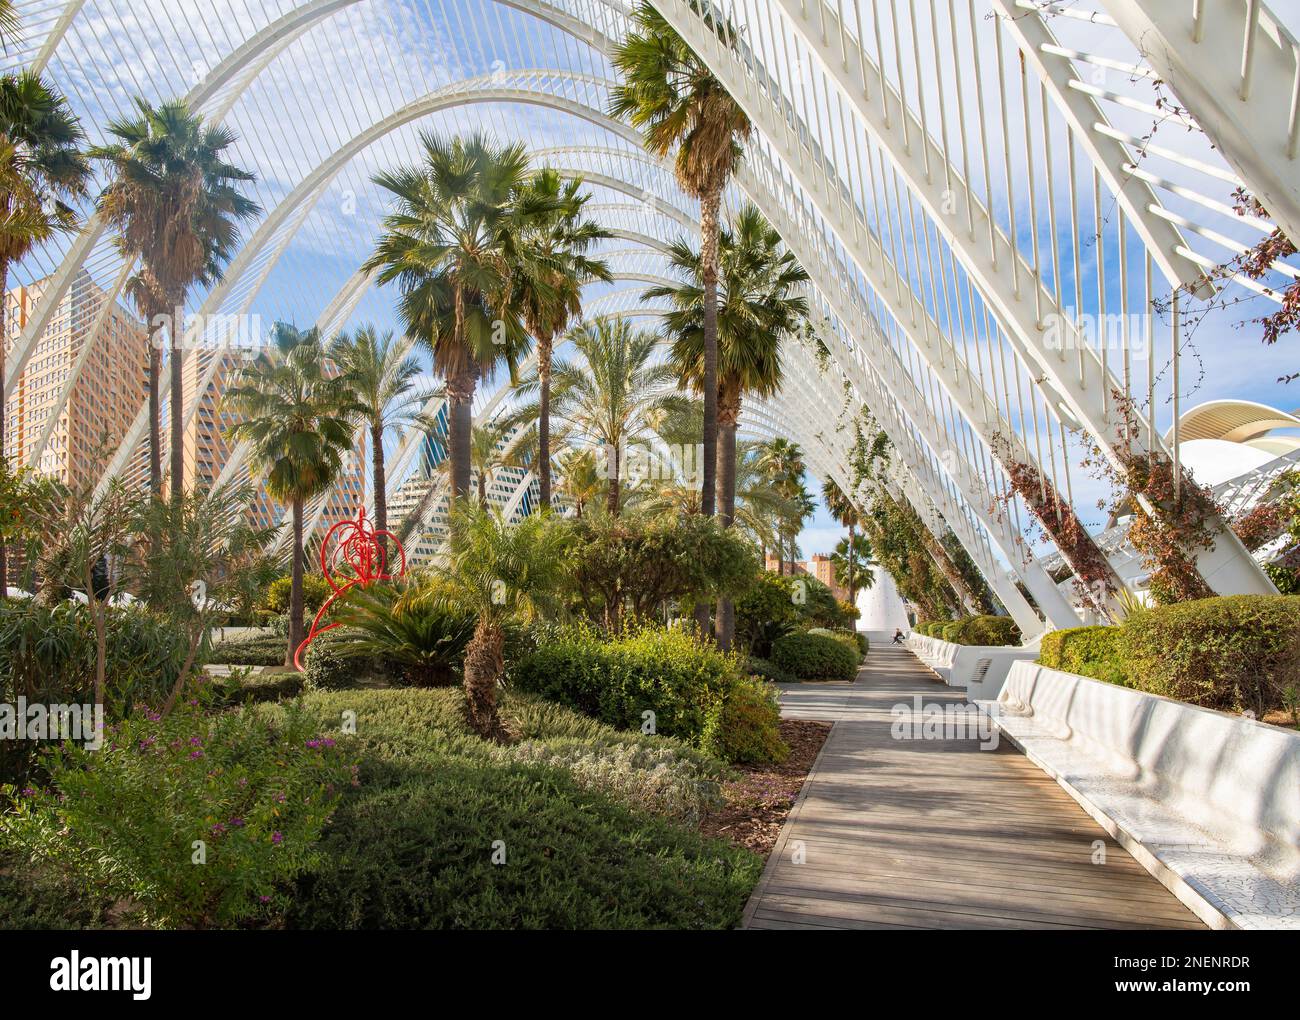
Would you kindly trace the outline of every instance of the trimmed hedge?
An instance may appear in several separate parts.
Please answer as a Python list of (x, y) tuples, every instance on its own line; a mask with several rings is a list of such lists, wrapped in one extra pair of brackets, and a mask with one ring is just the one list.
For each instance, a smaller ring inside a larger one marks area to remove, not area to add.
[(803, 680), (828, 680), (851, 681), (856, 677), (860, 658), (856, 650), (835, 637), (809, 633), (792, 633), (773, 642), (772, 662), (779, 668), (793, 674)]
[(245, 665), (278, 666), (284, 664), (287, 646), (287, 637), (283, 635), (268, 634), (226, 639), (215, 644), (207, 658), (210, 663), (228, 665)]
[(975, 646), (1007, 646), (1018, 645), (1021, 639), (1019, 630), (1013, 619), (1006, 616), (982, 615), (965, 617), (943, 624), (938, 633), (931, 635), (956, 644)]
[(941, 637), (941, 632), (943, 628), (953, 621), (946, 620), (933, 620), (919, 623), (911, 630), (916, 633), (930, 637)]
[(1051, 668), (1124, 686), (1130, 686), (1120, 647), (1120, 628), (1113, 626), (1088, 626), (1054, 631), (1044, 634), (1041, 640), (1039, 662)]
[(778, 683), (791, 683), (798, 682), (798, 677), (778, 667), (769, 660), (750, 655), (745, 662), (745, 667), (748, 673), (761, 679)]
[(1151, 608), (1131, 616), (1120, 629), (1119, 645), (1128, 676), (1137, 689), (1210, 708), (1234, 711), (1251, 710), (1260, 715), (1280, 705), (1283, 689), (1296, 683), (1300, 665), (1300, 596), (1268, 596), (1232, 595)]
[[(754, 714), (726, 713), (727, 701), (734, 696), (747, 697), (746, 682), (736, 660), (683, 631), (649, 628), (611, 640), (591, 629), (580, 627), (558, 632), (551, 640), (520, 660), (511, 670), (511, 684), (515, 689), (536, 694), (621, 729), (642, 729), (651, 717), (655, 733), (678, 738), (704, 749), (727, 744), (731, 737), (718, 736), (719, 727), (754, 720)], [(770, 725), (775, 737), (775, 719)]]

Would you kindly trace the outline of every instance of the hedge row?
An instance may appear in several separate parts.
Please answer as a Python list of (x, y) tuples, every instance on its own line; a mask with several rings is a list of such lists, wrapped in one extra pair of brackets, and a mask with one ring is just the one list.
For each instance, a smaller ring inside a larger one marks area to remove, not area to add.
[[(650, 628), (612, 640), (585, 627), (559, 631), (544, 644), (522, 658), (511, 672), (511, 684), (515, 689), (539, 695), (618, 728), (640, 730), (675, 737), (728, 760), (757, 764), (782, 760), (789, 751), (779, 740), (779, 717), (763, 683), (745, 676), (735, 659), (681, 631)], [(831, 640), (837, 650), (845, 647)]]
[(929, 621), (918, 624), (913, 630), (917, 633), (962, 645), (983, 646), (1003, 646), (1018, 645), (1022, 639), (1019, 630), (1011, 616), (980, 615), (963, 617), (952, 621)]
[(773, 643), (772, 661), (778, 668), (794, 675), (803, 680), (825, 680), (854, 681), (861, 657), (855, 642), (851, 644), (834, 635), (809, 632), (798, 632), (784, 636)]
[(1078, 628), (1046, 634), (1039, 649), (1041, 664), (1209, 708), (1261, 714), (1282, 705), (1286, 691), (1300, 687), (1300, 596), (1259, 596), (1235, 595), (1193, 601), (1147, 609), (1132, 615), (1121, 626)]

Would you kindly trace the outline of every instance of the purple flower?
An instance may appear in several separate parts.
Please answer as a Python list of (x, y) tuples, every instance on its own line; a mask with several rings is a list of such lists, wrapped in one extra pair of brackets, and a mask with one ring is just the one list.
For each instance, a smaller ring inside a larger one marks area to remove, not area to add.
[(273, 844), (279, 844), (283, 842), (283, 837), (282, 833), (277, 830), (272, 833), (271, 840)]
[(259, 901), (262, 903), (269, 903), (272, 897), (265, 895), (261, 895), (263, 896), (259, 896)]
[(211, 828), (211, 830), (214, 835), (220, 835), (226, 833), (226, 827), (223, 823), (217, 822)]
[(201, 738), (197, 736), (192, 736), (189, 741), (190, 745), (196, 747), (202, 747), (202, 742)]
[(36, 792), (32, 787), (26, 787), (21, 791), (21, 795), (27, 797), (35, 796)]
[(193, 760), (199, 759), (205, 756), (203, 750), (196, 749), (190, 753), (189, 757)]
[(230, 826), (237, 828), (242, 828), (245, 824), (243, 817), (235, 817), (230, 820)]

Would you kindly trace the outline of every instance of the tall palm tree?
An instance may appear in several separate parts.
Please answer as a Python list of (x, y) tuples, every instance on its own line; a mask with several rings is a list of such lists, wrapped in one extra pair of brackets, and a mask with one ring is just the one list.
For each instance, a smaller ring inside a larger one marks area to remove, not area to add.
[[(874, 565), (870, 543), (865, 535), (851, 532), (849, 536), (840, 540), (831, 555), (831, 559), (836, 582), (848, 590), (850, 604), (856, 606), (856, 596), (859, 589), (871, 589), (875, 582), (875, 575), (869, 568)], [(858, 571), (859, 565), (869, 569)]]
[[(84, 195), (91, 168), (80, 148), (84, 138), (80, 125), (69, 109), (65, 98), (41, 77), (25, 71), (0, 77), (0, 395), (5, 387), (4, 359), (7, 331), (6, 315), (9, 271), (31, 251), (55, 235), (75, 228), (79, 218), (69, 202)], [(11, 4), (0, 4), (0, 34), (7, 39), (16, 26)], [(0, 544), (0, 597), (8, 587), (6, 551)], [(0, 459), (3, 455), (5, 436), (5, 401), (0, 397)]]
[[(745, 394), (770, 396), (781, 386), (781, 345), (787, 337), (795, 335), (807, 321), (808, 303), (799, 291), (809, 278), (755, 205), (746, 202), (732, 224), (719, 232), (719, 280), (717, 336), (717, 396), (718, 418), (717, 477), (718, 511), (725, 527), (731, 525), (735, 516), (736, 432)], [(669, 247), (669, 261), (683, 283), (651, 287), (644, 293), (644, 299), (669, 298), (674, 309), (664, 316), (664, 329), (671, 343), (671, 363), (697, 393), (704, 388), (703, 261), (700, 253), (684, 238)], [(718, 642), (724, 650), (730, 647), (734, 616), (729, 598), (719, 600), (716, 626)]]
[(383, 441), (385, 432), (394, 429), (400, 432), (410, 427), (430, 428), (432, 424), (421, 412), (421, 406), (433, 395), (416, 388), (422, 370), (419, 361), (411, 353), (411, 343), (405, 338), (397, 339), (391, 331), (379, 333), (373, 325), (359, 327), (351, 336), (341, 334), (328, 344), (328, 357), (343, 375), (355, 401), (359, 405), (358, 418), (368, 427), (370, 435), (374, 500), (374, 527), (380, 531), (387, 530), (386, 469)]
[[(514, 272), (533, 272), (522, 240), (524, 232), (555, 211), (554, 201), (528, 190), (529, 164), (523, 144), (501, 146), (482, 136), (445, 138), (423, 133), (424, 163), (379, 174), (373, 180), (396, 198), (395, 208), (384, 220), (384, 231), (364, 269), (377, 270), (379, 283), (397, 282), (401, 292), (399, 311), (408, 333), (429, 348), (435, 373), (444, 380), (450, 409), (448, 445), (453, 497), (463, 496), (470, 486), (472, 401), (479, 379), (504, 360), (513, 376), (526, 348), (527, 337), (517, 306), (511, 302)], [(421, 519), (434, 493), (433, 486), (399, 531), (400, 538)]]
[[(632, 12), (633, 27), (616, 50), (612, 60), (624, 82), (612, 90), (610, 109), (612, 116), (625, 118), (642, 131), (647, 149), (661, 158), (673, 154), (675, 175), (685, 191), (700, 201), (701, 249), (701, 274), (703, 290), (704, 469), (701, 509), (710, 516), (714, 513), (716, 484), (718, 339), (717, 302), (719, 219), (721, 197), (743, 154), (742, 144), (752, 132), (749, 119), (705, 64), (649, 2), (639, 0)], [(722, 44), (734, 48), (739, 34), (732, 23), (715, 18), (713, 24)]]
[(516, 273), (513, 301), (520, 310), (529, 332), (536, 340), (540, 388), (538, 423), (538, 472), (541, 507), (551, 507), (550, 412), (554, 339), (565, 331), (571, 319), (581, 314), (583, 286), (594, 281), (609, 281), (613, 278), (605, 261), (587, 256), (592, 245), (614, 235), (607, 229), (582, 214), (591, 195), (581, 191), (581, 178), (563, 179), (555, 169), (544, 168), (525, 187), (539, 205), (554, 206), (552, 213), (537, 216), (524, 232), (521, 245), (527, 255)]
[(276, 323), (269, 348), (243, 368), (223, 401), (241, 419), (227, 431), (230, 439), (251, 444), (250, 465), (264, 477), (268, 494), (291, 507), (293, 536), (289, 634), (285, 665), (291, 665), (297, 647), (303, 638), (304, 505), (328, 489), (342, 470), (345, 456), (352, 447), (352, 420), (363, 408), (353, 397), (346, 377), (331, 370), (318, 330), (301, 331), (286, 323)]
[[(620, 509), (622, 458), (630, 444), (658, 447), (657, 425), (668, 415), (685, 412), (686, 400), (675, 391), (676, 373), (670, 365), (653, 360), (658, 339), (653, 332), (635, 329), (626, 319), (602, 319), (578, 327), (567, 334), (577, 356), (557, 360), (553, 368), (554, 380), (553, 414), (566, 436), (575, 436), (605, 449), (609, 512), (617, 517)], [(535, 372), (520, 383), (524, 393), (539, 386)]]
[(765, 563), (767, 549), (779, 549), (781, 541), (780, 522), (797, 511), (794, 505), (772, 483), (764, 463), (766, 444), (757, 440), (744, 440), (737, 443), (736, 470), (736, 508), (735, 525), (745, 531), (756, 545), (763, 551)]
[[(783, 437), (777, 437), (767, 443), (760, 459), (763, 468), (774, 488), (791, 504), (792, 510), (782, 516), (778, 529), (779, 540), (777, 549), (778, 555), (778, 573), (785, 574), (784, 544), (792, 545), (803, 519), (814, 511), (809, 506), (811, 498), (804, 487), (803, 480), (806, 470), (801, 448), (795, 443)], [(793, 572), (793, 549), (791, 555), (791, 571)]]
[(181, 99), (155, 105), (137, 97), (138, 117), (113, 121), (107, 129), (118, 141), (92, 149), (89, 155), (107, 164), (113, 178), (99, 197), (99, 211), (117, 232), (116, 243), (123, 258), (139, 265), (125, 288), (154, 336), (149, 358), (150, 486), (155, 496), (161, 493), (160, 355), (159, 342), (164, 324), (170, 334), (170, 483), (173, 502), (180, 502), (184, 471), (182, 377), (183, 307), (191, 286), (209, 286), (219, 280), (240, 241), (240, 223), (258, 216), (261, 206), (240, 191), (239, 185), (255, 181), (255, 175), (227, 161), (226, 153), (238, 137), (225, 126), (209, 125)]
[(828, 478), (823, 481), (822, 491), (823, 501), (829, 514), (839, 523), (848, 529), (848, 537), (846, 545), (846, 584), (850, 597), (849, 602), (856, 604), (855, 563), (857, 548), (855, 541), (855, 533), (859, 520), (856, 508), (834, 479)]

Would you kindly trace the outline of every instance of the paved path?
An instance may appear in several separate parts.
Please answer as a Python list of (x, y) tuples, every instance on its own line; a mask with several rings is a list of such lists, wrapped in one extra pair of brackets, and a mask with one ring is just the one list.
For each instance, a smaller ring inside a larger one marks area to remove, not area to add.
[(909, 651), (874, 640), (866, 666), (853, 685), (789, 685), (781, 702), (786, 716), (834, 721), (834, 728), (785, 827), (744, 915), (746, 928), (1201, 928), (1202, 923), (1101, 830), (1055, 782), (1006, 743), (995, 750), (980, 750), (977, 737), (903, 740), (891, 737), (892, 708), (921, 696), (923, 705), (965, 705), (964, 694), (941, 684)]

